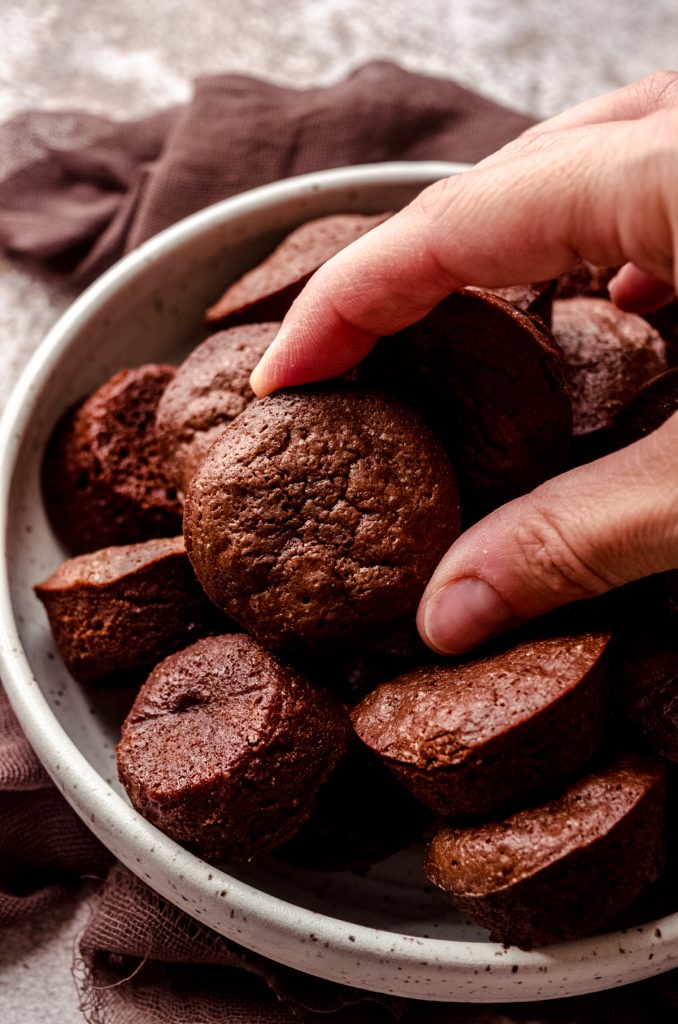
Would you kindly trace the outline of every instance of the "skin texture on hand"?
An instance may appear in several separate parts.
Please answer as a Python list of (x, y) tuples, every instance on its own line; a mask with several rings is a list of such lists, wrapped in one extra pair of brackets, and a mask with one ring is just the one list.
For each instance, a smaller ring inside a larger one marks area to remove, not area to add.
[[(587, 102), (532, 129), (466, 173), (433, 184), (395, 216), (334, 257), (317, 272), (291, 308), (276, 339), (251, 377), (257, 394), (342, 374), (366, 356), (379, 336), (392, 334), (422, 317), (455, 288), (465, 284), (494, 287), (546, 279), (567, 271), (581, 258), (603, 266), (625, 264), (610, 286), (611, 298), (623, 309), (646, 312), (659, 307), (674, 295), (678, 215), (678, 75), (665, 72)], [(453, 654), (472, 648), (492, 634), (572, 600), (602, 592), (633, 579), (678, 566), (678, 413), (654, 434), (620, 452), (552, 480), (491, 514), (462, 535), (442, 560), (422, 598), (417, 621), (423, 637), (435, 650)]]

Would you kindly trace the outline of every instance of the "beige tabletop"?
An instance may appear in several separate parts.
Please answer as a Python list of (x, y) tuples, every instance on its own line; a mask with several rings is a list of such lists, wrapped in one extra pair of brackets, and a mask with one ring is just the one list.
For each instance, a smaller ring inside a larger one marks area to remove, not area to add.
[[(543, 116), (656, 70), (678, 66), (678, 9), (674, 0), (598, 2), (587, 0), (375, 0), (201, 0), (0, 0), (0, 122), (27, 108), (55, 109), (82, 108), (124, 120), (190, 97), (192, 77), (209, 72), (244, 72), (288, 85), (328, 84), (367, 59), (391, 59), (410, 69), (448, 77), (519, 109)], [(87, 915), (87, 900), (82, 896), (36, 919), (3, 931), (0, 947), (0, 1023), (12, 1024), (76, 1024), (83, 1021), (70, 971), (75, 941)], [(28, 357), (71, 296), (56, 280), (35, 277), (19, 264), (0, 257), (0, 407)], [(0, 147), (0, 174), (13, 158)]]

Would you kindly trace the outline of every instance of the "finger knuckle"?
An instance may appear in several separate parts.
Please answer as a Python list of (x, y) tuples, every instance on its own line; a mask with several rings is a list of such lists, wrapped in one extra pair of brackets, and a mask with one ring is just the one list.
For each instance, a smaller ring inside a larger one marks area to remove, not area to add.
[(575, 600), (587, 598), (604, 593), (618, 582), (607, 578), (592, 563), (591, 559), (585, 557), (577, 551), (563, 524), (546, 510), (541, 510), (523, 519), (518, 526), (516, 533), (516, 542), (524, 560), (524, 570), (532, 585), (555, 603), (565, 600)]
[(663, 70), (650, 74), (638, 82), (639, 90), (643, 93), (653, 106), (672, 106), (678, 103), (678, 72), (670, 70)]
[(436, 219), (444, 215), (452, 203), (456, 201), (459, 191), (459, 175), (455, 175), (440, 179), (424, 189), (412, 202), (411, 207), (414, 212), (423, 215), (427, 220)]

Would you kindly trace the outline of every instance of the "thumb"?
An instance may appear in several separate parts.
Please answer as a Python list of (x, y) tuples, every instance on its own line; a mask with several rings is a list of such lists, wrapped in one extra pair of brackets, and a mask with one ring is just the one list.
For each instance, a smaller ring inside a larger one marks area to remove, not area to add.
[(469, 650), (494, 635), (566, 603), (599, 594), (634, 579), (678, 567), (678, 412), (654, 433), (621, 451), (557, 477), (490, 514), (463, 534), (442, 559), (421, 600), (417, 619), (420, 633), (429, 646), (440, 653), (455, 654)]

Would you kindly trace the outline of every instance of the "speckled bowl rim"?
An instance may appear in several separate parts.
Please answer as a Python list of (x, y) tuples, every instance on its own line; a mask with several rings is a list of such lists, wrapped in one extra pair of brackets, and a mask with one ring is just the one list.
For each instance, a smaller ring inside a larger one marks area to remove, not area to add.
[[(287, 903), (226, 874), (183, 849), (142, 818), (93, 768), (55, 718), (36, 681), (22, 647), (12, 607), (7, 564), (9, 498), (17, 453), (37, 396), (73, 336), (119, 288), (150, 263), (169, 252), (173, 247), (236, 215), (314, 191), (374, 183), (420, 184), (467, 169), (465, 165), (439, 162), (416, 162), (366, 165), (314, 173), (271, 184), (214, 204), (161, 232), (113, 266), (67, 309), (32, 356), (11, 396), (0, 423), (0, 532), (3, 556), (0, 571), (0, 675), (13, 708), (29, 740), (56, 786), (92, 831), (129, 869), (141, 875), (140, 864), (152, 858), (161, 869), (152, 886), (182, 909), (202, 920), (202, 908), (219, 899), (226, 899), (233, 924), (222, 932), (248, 947), (291, 966), (340, 982), (355, 977), (356, 960), (396, 980), (371, 985), (372, 989), (421, 998), (465, 1000), (465, 984), (482, 971), (502, 977), (505, 985), (519, 972), (523, 982), (537, 972), (573, 977), (589, 965), (587, 982), (573, 985), (575, 991), (594, 991), (615, 983), (612, 978), (622, 955), (669, 958), (664, 970), (678, 963), (678, 913), (638, 927), (528, 952), (496, 944), (421, 938), (358, 925)], [(413, 977), (434, 971), (448, 973), (452, 987), (443, 995), (412, 987)], [(316, 943), (328, 943), (332, 954), (312, 965), (302, 946), (311, 935)], [(567, 989), (528, 994), (529, 983), (507, 995), (503, 985), (501, 998), (519, 1000), (569, 994)], [(486, 995), (474, 994), (474, 1001), (497, 1000), (490, 985)], [(399, 985), (396, 970), (409, 981)]]

